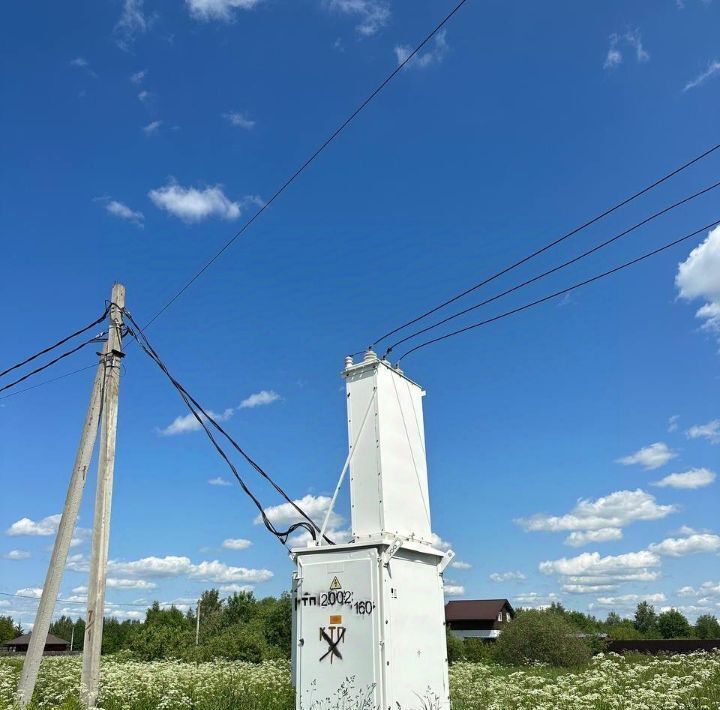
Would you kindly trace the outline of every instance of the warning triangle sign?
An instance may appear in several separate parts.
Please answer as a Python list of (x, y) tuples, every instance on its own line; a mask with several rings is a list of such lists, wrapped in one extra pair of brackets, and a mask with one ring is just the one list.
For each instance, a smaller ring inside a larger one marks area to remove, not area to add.
[(342, 586), (337, 576), (335, 576), (332, 581), (330, 586), (330, 590), (333, 591), (339, 590), (343, 587)]

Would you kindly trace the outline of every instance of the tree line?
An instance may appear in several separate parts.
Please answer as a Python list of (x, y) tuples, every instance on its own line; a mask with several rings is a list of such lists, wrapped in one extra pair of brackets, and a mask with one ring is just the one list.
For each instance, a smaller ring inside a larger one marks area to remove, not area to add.
[[(108, 616), (104, 621), (102, 650), (105, 654), (123, 652), (140, 660), (154, 660), (173, 658), (195, 661), (210, 660), (217, 657), (254, 662), (290, 657), (292, 610), (290, 594), (284, 593), (279, 598), (269, 597), (257, 599), (252, 592), (240, 592), (223, 599), (217, 589), (204, 591), (199, 600), (200, 614), (199, 635), (196, 642), (197, 619), (195, 608), (184, 613), (175, 606), (164, 608), (156, 601), (147, 609), (144, 620), (121, 620)], [(73, 640), (73, 650), (81, 651), (83, 647), (85, 619), (62, 616), (51, 624), (50, 633), (67, 641)], [(0, 644), (20, 635), (24, 632), (11, 617), (0, 617)]]
[[(112, 617), (105, 618), (103, 636), (103, 654), (123, 652), (141, 660), (155, 660), (173, 658), (196, 661), (210, 660), (217, 657), (254, 662), (290, 657), (292, 602), (289, 594), (257, 599), (252, 592), (241, 592), (222, 599), (218, 589), (204, 591), (199, 600), (200, 612), (199, 636), (196, 643), (197, 622), (195, 608), (184, 613), (174, 606), (163, 608), (157, 601), (147, 609), (144, 620), (122, 620)], [(583, 612), (566, 609), (561, 603), (553, 603), (544, 613), (560, 618), (577, 633), (595, 637), (605, 634), (614, 639), (664, 639), (683, 638), (720, 639), (720, 625), (716, 617), (709, 614), (701, 615), (693, 626), (679, 610), (673, 609), (657, 613), (652, 604), (644, 600), (637, 607), (633, 618), (623, 618), (612, 610), (604, 621)], [(82, 651), (85, 626), (85, 619), (62, 616), (49, 627), (51, 633), (67, 641), (73, 640), (73, 650)], [(0, 617), (0, 643), (22, 635), (23, 629), (9, 616)]]

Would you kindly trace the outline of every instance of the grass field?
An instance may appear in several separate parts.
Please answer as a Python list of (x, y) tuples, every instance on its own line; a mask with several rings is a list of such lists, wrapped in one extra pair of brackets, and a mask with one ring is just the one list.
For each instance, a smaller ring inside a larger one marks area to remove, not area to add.
[[(628, 708), (635, 710), (695, 709), (720, 710), (720, 653), (700, 654), (658, 658), (636, 656), (621, 657), (614, 655), (596, 657), (587, 668), (572, 672), (546, 667), (508, 668), (490, 664), (459, 663), (452, 667), (450, 673), (453, 710), (503, 710), (513, 708), (540, 710), (558, 709), (577, 710), (612, 710)], [(288, 663), (272, 662), (256, 665), (234, 662), (216, 662), (198, 665), (172, 661), (145, 663), (106, 657), (103, 661), (100, 707), (106, 710), (237, 710), (294, 710)], [(55, 657), (44, 659), (34, 708), (76, 710), (80, 670), (80, 657)], [(20, 659), (0, 659), (0, 709), (13, 708), (13, 695), (20, 668)], [(328, 702), (308, 702), (308, 710), (356, 710), (351, 700), (339, 698)]]

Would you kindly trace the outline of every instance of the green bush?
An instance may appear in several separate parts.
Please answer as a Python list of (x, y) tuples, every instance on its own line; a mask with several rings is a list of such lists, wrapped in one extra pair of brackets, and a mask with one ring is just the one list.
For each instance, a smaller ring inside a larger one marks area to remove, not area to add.
[(448, 663), (451, 664), (465, 660), (465, 650), (463, 640), (453, 634), (448, 630), (446, 634), (447, 654)]
[(557, 613), (537, 610), (527, 610), (519, 614), (512, 622), (508, 624), (496, 642), (492, 653), (498, 662), (510, 665), (519, 665), (537, 662), (563, 667), (578, 667), (587, 664), (593, 654), (587, 640), (578, 636), (578, 630)]
[(465, 660), (470, 662), (483, 663), (492, 662), (494, 659), (494, 642), (490, 642), (477, 638), (466, 638), (464, 641), (464, 652)]

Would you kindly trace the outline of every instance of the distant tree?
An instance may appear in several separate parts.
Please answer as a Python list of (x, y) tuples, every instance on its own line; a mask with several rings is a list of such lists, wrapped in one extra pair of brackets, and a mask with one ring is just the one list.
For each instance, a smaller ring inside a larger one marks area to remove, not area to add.
[(66, 641), (70, 642), (71, 638), (74, 641), (73, 635), (74, 631), (74, 623), (70, 617), (62, 615), (59, 619), (51, 623), (49, 629), (49, 633), (54, 635)]
[(283, 593), (279, 599), (275, 600), (273, 606), (268, 611), (265, 616), (263, 625), (266, 638), (269, 644), (278, 649), (285, 657), (289, 657), (291, 652), (292, 636), (292, 601), (291, 596), (287, 593)]
[(662, 638), (667, 639), (688, 638), (691, 634), (691, 627), (686, 617), (679, 611), (675, 609), (671, 609), (660, 614), (657, 619), (657, 626)]
[(695, 636), (700, 639), (710, 640), (715, 639), (720, 639), (720, 624), (714, 615), (705, 614), (698, 617), (694, 629)]
[(605, 623), (606, 625), (611, 626), (621, 624), (623, 620), (621, 616), (614, 611), (611, 611), (607, 616)]
[(82, 651), (84, 647), (85, 620), (79, 617), (74, 624), (74, 628), (73, 651)]
[(255, 615), (257, 602), (252, 591), (244, 591), (239, 593), (235, 593), (226, 599), (223, 611), (224, 622), (228, 625), (240, 622), (249, 622)]
[(590, 660), (592, 653), (589, 643), (578, 635), (577, 629), (555, 610), (528, 610), (517, 616), (512, 623), (507, 625), (495, 643), (494, 654), (499, 662), (511, 665), (521, 665), (534, 662), (540, 662), (559, 667), (576, 667), (584, 665)]
[(22, 627), (14, 621), (11, 616), (0, 616), (0, 643), (17, 638), (22, 635), (23, 631)]
[(646, 601), (643, 601), (637, 606), (634, 618), (634, 626), (636, 630), (645, 635), (648, 635), (655, 631), (657, 627), (657, 615), (653, 606)]

